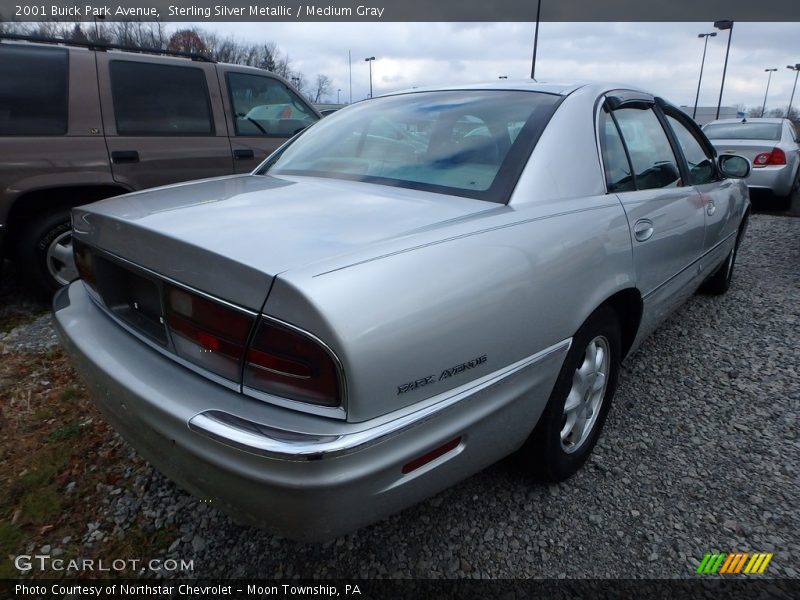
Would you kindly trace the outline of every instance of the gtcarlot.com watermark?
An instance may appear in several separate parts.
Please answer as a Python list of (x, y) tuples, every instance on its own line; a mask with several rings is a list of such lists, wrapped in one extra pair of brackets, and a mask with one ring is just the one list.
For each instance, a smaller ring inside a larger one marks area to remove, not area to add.
[(148, 571), (155, 572), (192, 572), (194, 568), (194, 560), (163, 558), (142, 559), (136, 558), (97, 559), (79, 558), (70, 559), (54, 557), (48, 554), (39, 554), (35, 555), (18, 555), (13, 560), (15, 568), (25, 575), (32, 571), (51, 572), (106, 572), (136, 574)]

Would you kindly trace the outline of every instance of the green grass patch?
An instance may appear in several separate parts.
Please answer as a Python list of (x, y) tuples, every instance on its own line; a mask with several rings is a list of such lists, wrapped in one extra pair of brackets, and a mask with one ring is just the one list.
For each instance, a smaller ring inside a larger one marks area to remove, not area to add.
[(57, 442), (76, 436), (80, 433), (80, 426), (78, 422), (73, 422), (56, 428), (48, 437), (49, 442)]
[(23, 475), (11, 483), (4, 494), (2, 505), (7, 507), (16, 505), (20, 499), (38, 491), (49, 485), (55, 478), (69, 463), (69, 454), (63, 451), (51, 449), (47, 451), (40, 451), (32, 455), (30, 469)]
[(52, 485), (30, 493), (21, 498), (19, 506), (22, 512), (20, 521), (24, 524), (43, 525), (57, 519), (61, 514), (62, 505), (61, 502), (61, 496)]
[(5, 556), (15, 554), (20, 551), (19, 546), (24, 537), (24, 535), (20, 528), (9, 522), (0, 522), (0, 555)]
[(74, 385), (68, 386), (60, 392), (59, 397), (60, 401), (65, 402), (69, 402), (78, 399), (81, 395), (81, 391), (79, 387)]
[(5, 559), (9, 556), (15, 556), (22, 553), (24, 544), (26, 540), (24, 532), (16, 525), (9, 522), (0, 522), (0, 555), (5, 560), (0, 560), (0, 579), (6, 579), (19, 577), (20, 573), (14, 567), (13, 561)]

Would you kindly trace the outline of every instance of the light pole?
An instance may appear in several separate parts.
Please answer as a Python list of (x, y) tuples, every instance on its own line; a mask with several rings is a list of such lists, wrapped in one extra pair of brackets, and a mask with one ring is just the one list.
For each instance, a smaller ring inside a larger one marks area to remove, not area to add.
[(341, 89), (337, 89), (337, 104), (340, 104), (340, 94), (342, 90)]
[(365, 61), (369, 63), (369, 98), (373, 97), (372, 74), (372, 63), (375, 59), (375, 55), (371, 57), (364, 58)]
[(98, 24), (98, 19), (102, 20), (106, 19), (104, 14), (100, 14), (98, 15), (93, 15), (95, 34), (95, 41), (100, 41), (99, 31)]
[(531, 78), (533, 80), (535, 80), (535, 73), (537, 53), (538, 39), (540, 18), (541, 4), (541, 0), (537, 0), (537, 11), (535, 29), (535, 33), (533, 51), (532, 59)]
[(733, 29), (734, 21), (729, 20), (714, 21), (714, 27), (722, 31), (727, 29), (729, 32), (725, 60), (718, 104), (715, 118), (719, 119), (720, 110), (724, 87), (726, 73)]
[(769, 89), (771, 77), (772, 72), (779, 70), (776, 68), (768, 68), (763, 70), (768, 73), (768, 80), (765, 95), (764, 101), (760, 117), (764, 117), (766, 103)]
[(696, 115), (703, 72), (708, 40), (709, 37), (714, 37), (718, 34), (715, 31), (710, 33), (704, 33), (698, 34), (698, 38), (705, 38), (704, 43), (704, 48), (701, 62), (701, 66), (697, 89), (696, 97), (693, 111), (692, 118), (695, 119)]
[(795, 71), (796, 74), (792, 92), (790, 99), (789, 108), (788, 106), (786, 118), (791, 118), (791, 110), (796, 87), (799, 73), (800, 75), (800, 63), (793, 65), (787, 65), (788, 69)]

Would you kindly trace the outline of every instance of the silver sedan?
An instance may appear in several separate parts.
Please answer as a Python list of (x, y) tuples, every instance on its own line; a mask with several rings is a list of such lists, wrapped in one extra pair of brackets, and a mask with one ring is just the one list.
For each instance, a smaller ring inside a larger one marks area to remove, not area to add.
[(800, 187), (800, 138), (791, 120), (778, 118), (752, 118), (750, 119), (728, 119), (712, 121), (703, 127), (703, 131), (720, 154), (738, 154), (750, 159), (753, 168), (746, 181), (750, 188), (767, 190), (771, 192), (778, 203), (788, 210), (793, 192)]
[(717, 158), (707, 139), (682, 111), (644, 91), (601, 84), (542, 84), (524, 81), (396, 93), (353, 105), (326, 118), (283, 146), (252, 174), (187, 183), (114, 198), (73, 210), (75, 259), (82, 278), (58, 293), (53, 303), (60, 334), (102, 412), (139, 452), (176, 482), (239, 518), (296, 538), (323, 539), (367, 524), (434, 494), (517, 450), (531, 474), (550, 482), (568, 479), (589, 457), (611, 406), (621, 362), (683, 301), (700, 288), (715, 295), (727, 291), (749, 211), (746, 158), (728, 155)]

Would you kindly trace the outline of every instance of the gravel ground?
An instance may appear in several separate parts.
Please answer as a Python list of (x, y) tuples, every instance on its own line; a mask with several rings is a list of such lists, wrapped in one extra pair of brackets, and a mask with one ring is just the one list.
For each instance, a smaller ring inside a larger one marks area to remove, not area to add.
[[(194, 561), (193, 577), (373, 577), (524, 578), (532, 577), (603, 578), (688, 578), (706, 552), (762, 551), (776, 553), (767, 573), (779, 577), (800, 578), (800, 489), (797, 414), (800, 403), (800, 357), (796, 342), (800, 324), (800, 219), (755, 214), (741, 251), (731, 290), (723, 298), (695, 297), (658, 331), (624, 365), (616, 399), (594, 455), (581, 473), (563, 484), (548, 486), (529, 481), (509, 460), (494, 466), (461, 484), (380, 523), (321, 545), (299, 544), (239, 525), (208, 505), (197, 502), (143, 462), (133, 460), (124, 472), (125, 486), (111, 487), (81, 541), (88, 550), (112, 535), (121, 539), (134, 519), (143, 520), (153, 535), (165, 527), (177, 527), (167, 556)], [(0, 347), (45, 350), (54, 338), (46, 316), (12, 331), (0, 340)]]

